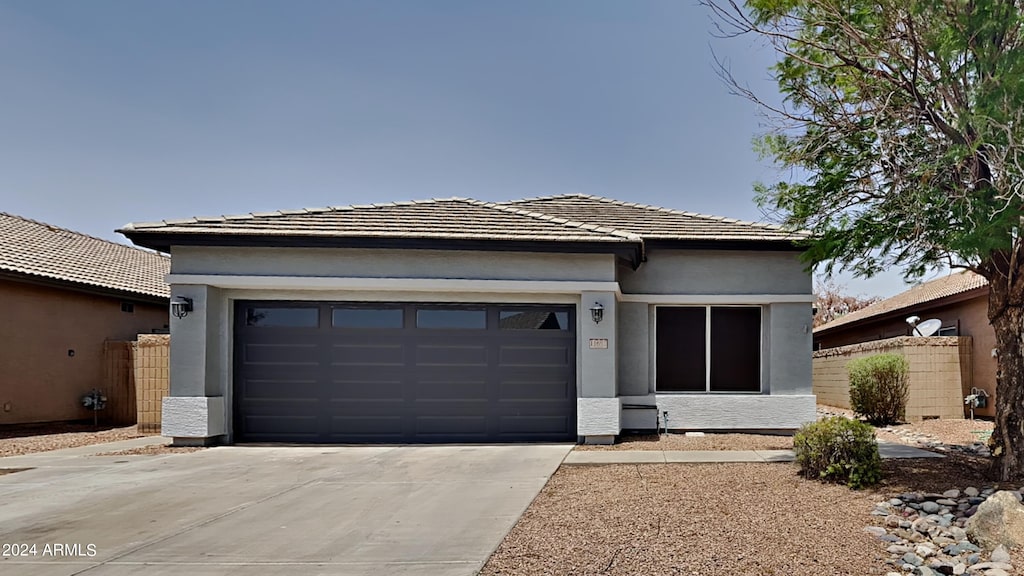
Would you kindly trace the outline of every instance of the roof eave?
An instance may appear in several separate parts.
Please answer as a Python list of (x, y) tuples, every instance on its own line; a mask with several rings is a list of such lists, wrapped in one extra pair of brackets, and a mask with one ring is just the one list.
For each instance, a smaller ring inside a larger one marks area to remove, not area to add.
[(648, 249), (687, 249), (732, 250), (777, 251), (784, 251), (801, 252), (806, 251), (805, 240), (801, 239), (678, 239), (648, 238), (644, 240)]
[(638, 262), (642, 257), (642, 242), (630, 240), (524, 240), (445, 238), (318, 236), (306, 235), (214, 234), (204, 233), (184, 234), (178, 233), (165, 233), (154, 230), (123, 229), (121, 232), (137, 245), (169, 253), (172, 246), (266, 247), (321, 248), (365, 248), (388, 249), (453, 250), (579, 253), (609, 253), (619, 255)]
[(158, 295), (146, 292), (141, 292), (58, 278), (43, 275), (7, 270), (0, 270), (0, 279), (8, 280), (41, 286), (72, 290), (77, 292), (116, 298), (136, 302), (145, 302), (160, 305), (166, 305), (169, 301), (169, 295)]
[(813, 336), (817, 337), (830, 334), (844, 329), (864, 326), (876, 322), (888, 321), (896, 317), (902, 316), (921, 308), (932, 308), (950, 305), (987, 295), (988, 284), (947, 296), (919, 303), (907, 305), (895, 309), (836, 325), (827, 324), (819, 327), (813, 331)]

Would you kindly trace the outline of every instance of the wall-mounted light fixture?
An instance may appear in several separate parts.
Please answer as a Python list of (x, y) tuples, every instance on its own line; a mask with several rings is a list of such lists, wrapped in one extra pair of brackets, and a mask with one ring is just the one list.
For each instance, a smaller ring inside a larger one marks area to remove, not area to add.
[(595, 304), (589, 309), (591, 313), (593, 321), (597, 324), (601, 322), (603, 318), (604, 308), (599, 302), (595, 302)]
[(183, 318), (187, 316), (189, 312), (193, 311), (193, 302), (191, 298), (180, 296), (176, 296), (171, 299), (170, 306), (172, 315), (178, 318)]

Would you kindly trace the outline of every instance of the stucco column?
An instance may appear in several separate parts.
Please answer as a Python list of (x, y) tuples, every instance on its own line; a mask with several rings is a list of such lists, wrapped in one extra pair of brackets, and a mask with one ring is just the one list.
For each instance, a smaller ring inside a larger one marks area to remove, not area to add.
[[(611, 443), (620, 431), (620, 404), (617, 396), (616, 373), (617, 352), (616, 339), (617, 306), (615, 292), (582, 292), (581, 297), (580, 322), (581, 356), (581, 389), (577, 404), (577, 421), (578, 435), (583, 436), (588, 443)], [(598, 302), (603, 308), (603, 317), (600, 323), (594, 323), (590, 309)]]
[(162, 435), (173, 437), (176, 444), (205, 444), (226, 433), (224, 396), (219, 376), (221, 372), (220, 340), (217, 335), (224, 329), (218, 289), (203, 285), (171, 285), (171, 297), (183, 296), (192, 299), (193, 310), (184, 318), (170, 317), (171, 336), (170, 359), (170, 395), (164, 398), (162, 406)]

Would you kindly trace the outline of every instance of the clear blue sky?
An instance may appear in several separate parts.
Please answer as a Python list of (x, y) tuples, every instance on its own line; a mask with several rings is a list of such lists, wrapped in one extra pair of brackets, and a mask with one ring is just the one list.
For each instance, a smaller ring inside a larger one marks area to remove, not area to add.
[[(127, 222), (293, 208), (456, 196), (491, 200), (579, 192), (751, 220), (765, 219), (752, 199), (752, 182), (783, 177), (751, 151), (751, 137), (764, 130), (755, 106), (728, 91), (715, 72), (711, 50), (730, 61), (735, 74), (770, 99), (778, 98), (767, 71), (773, 55), (751, 39), (713, 39), (710, 15), (693, 1), (520, 0), (300, 1), (221, 0), (210, 2), (0, 0), (0, 210), (124, 242), (113, 230)], [(866, 283), (839, 277), (855, 293), (890, 295), (904, 288), (897, 274)]]

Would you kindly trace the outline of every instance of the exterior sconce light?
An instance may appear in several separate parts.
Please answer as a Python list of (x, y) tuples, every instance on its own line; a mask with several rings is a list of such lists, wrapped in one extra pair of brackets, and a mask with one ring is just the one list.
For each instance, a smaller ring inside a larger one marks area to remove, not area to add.
[(599, 302), (595, 302), (595, 304), (589, 309), (591, 313), (593, 321), (597, 324), (601, 322), (603, 318), (604, 308)]
[(171, 299), (170, 306), (172, 315), (178, 318), (183, 318), (187, 316), (189, 312), (193, 311), (193, 302), (191, 298), (180, 296), (176, 296)]

